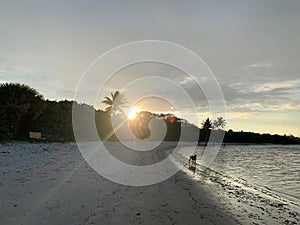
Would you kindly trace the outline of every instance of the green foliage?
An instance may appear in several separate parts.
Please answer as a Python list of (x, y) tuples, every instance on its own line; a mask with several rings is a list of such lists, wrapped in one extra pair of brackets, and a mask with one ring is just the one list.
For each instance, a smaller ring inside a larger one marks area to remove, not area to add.
[(109, 111), (107, 111), (97, 110), (95, 114), (95, 119), (97, 131), (101, 140), (104, 141), (117, 141), (117, 138), (113, 130), (113, 129), (111, 121), (111, 115)]
[(48, 141), (57, 141), (61, 142), (70, 141), (74, 141), (73, 131), (72, 124), (72, 110), (73, 102), (65, 100), (59, 102), (46, 100), (45, 106), (41, 114), (34, 122), (31, 127), (31, 130), (41, 132), (44, 138)]
[(24, 138), (25, 133), (28, 131), (33, 122), (38, 116), (41, 112), (43, 103), (43, 97), (34, 89), (28, 86), (23, 84), (9, 83), (5, 83), (0, 85), (0, 113), (1, 123), (0, 134), (0, 140), (4, 141), (13, 138)]
[(130, 128), (132, 132), (136, 137), (140, 139), (144, 139), (148, 138), (151, 134), (149, 127), (150, 120), (154, 118), (155, 116), (155, 115), (149, 112), (143, 111), (137, 113), (135, 119), (130, 121), (129, 122)]
[(10, 104), (23, 106), (28, 110), (31, 104), (43, 99), (42, 95), (41, 95), (34, 89), (24, 84), (14, 83), (2, 83), (4, 84), (0, 84), (0, 97), (1, 95), (0, 101), (0, 105), (5, 105)]
[[(151, 134), (151, 132), (149, 128), (150, 124), (151, 119), (162, 120), (166, 125), (167, 129), (165, 137), (164, 136), (164, 141), (179, 141), (181, 130), (181, 122), (174, 115), (168, 114), (157, 114), (145, 111), (141, 111), (143, 112), (138, 112), (134, 120), (130, 121), (130, 128), (132, 132), (136, 137), (140, 139), (144, 139), (148, 138)], [(155, 130), (152, 131), (155, 132)]]
[(13, 138), (17, 130), (18, 126), (19, 125), (21, 116), (25, 109), (21, 106), (9, 104), (5, 105), (0, 105), (0, 141), (4, 141), (9, 140)]
[(280, 135), (274, 134), (276, 135), (266, 134), (262, 134), (251, 132), (242, 132), (244, 131), (235, 132), (230, 129), (225, 133), (225, 137), (224, 141), (226, 142), (233, 143), (255, 143), (260, 144), (264, 143), (277, 144), (300, 144), (300, 138), (295, 137), (291, 135), (290, 136), (284, 135)]

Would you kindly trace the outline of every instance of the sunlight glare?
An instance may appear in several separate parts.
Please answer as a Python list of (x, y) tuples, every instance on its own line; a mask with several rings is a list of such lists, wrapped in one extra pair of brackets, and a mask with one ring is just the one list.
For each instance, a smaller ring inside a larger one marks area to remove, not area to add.
[(132, 120), (136, 117), (136, 113), (141, 111), (139, 108), (135, 107), (134, 107), (130, 109), (128, 113), (128, 119)]

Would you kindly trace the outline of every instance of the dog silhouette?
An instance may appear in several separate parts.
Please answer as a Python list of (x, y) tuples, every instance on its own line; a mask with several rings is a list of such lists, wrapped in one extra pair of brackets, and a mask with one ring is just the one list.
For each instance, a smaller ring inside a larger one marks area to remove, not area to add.
[(192, 155), (191, 155), (188, 162), (189, 167), (190, 171), (191, 169), (194, 173), (196, 169), (196, 165), (197, 155), (196, 154)]

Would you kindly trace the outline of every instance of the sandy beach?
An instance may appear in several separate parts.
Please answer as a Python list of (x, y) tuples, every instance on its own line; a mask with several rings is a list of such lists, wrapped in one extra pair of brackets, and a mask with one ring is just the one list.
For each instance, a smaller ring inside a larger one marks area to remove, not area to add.
[[(296, 200), (284, 198), (267, 189), (251, 185), (243, 180), (229, 177), (212, 170), (198, 171), (194, 174), (186, 168), (164, 182), (148, 186), (136, 187), (122, 185), (114, 183), (100, 176), (84, 161), (75, 143), (9, 143), (0, 146), (0, 224), (6, 225), (57, 224), (70, 224), (74, 225), (93, 224), (176, 224), (208, 224), (299, 224), (300, 203)], [(116, 143), (107, 143), (113, 147)]]

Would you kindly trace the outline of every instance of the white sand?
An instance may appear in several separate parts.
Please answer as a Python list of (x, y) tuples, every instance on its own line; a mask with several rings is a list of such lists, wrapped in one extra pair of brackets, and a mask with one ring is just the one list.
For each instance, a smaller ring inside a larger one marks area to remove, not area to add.
[[(117, 184), (103, 178), (91, 169), (82, 158), (75, 143), (56, 143), (46, 144), (12, 143), (0, 146), (0, 224), (6, 225), (15, 224), (70, 224), (74, 225), (87, 224), (149, 224), (153, 225), (164, 224), (272, 224), (299, 224), (299, 201), (285, 199), (268, 190), (252, 186), (245, 181), (230, 178), (209, 170), (204, 173), (198, 173), (194, 174), (187, 169), (178, 173), (164, 182), (154, 185), (142, 187), (131, 187)], [(108, 143), (112, 146), (120, 147), (114, 143)]]

